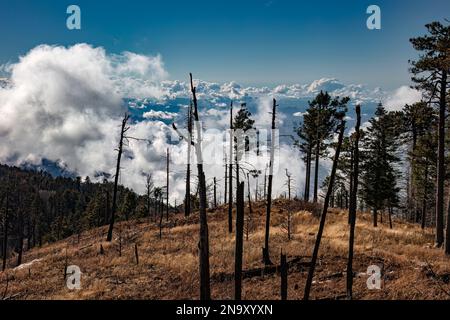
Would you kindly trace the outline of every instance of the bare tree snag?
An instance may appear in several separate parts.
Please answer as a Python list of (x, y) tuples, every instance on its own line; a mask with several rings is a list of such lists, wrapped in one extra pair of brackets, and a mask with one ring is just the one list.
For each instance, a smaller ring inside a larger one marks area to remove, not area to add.
[(136, 264), (139, 265), (139, 260), (138, 247), (136, 243), (134, 247), (135, 251), (134, 249), (135, 254)]
[(290, 175), (287, 169), (285, 169), (286, 173), (287, 181), (286, 183), (288, 188), (288, 199), (291, 200), (291, 173)]
[(248, 199), (249, 213), (251, 216), (252, 212), (252, 206), (250, 186), (250, 177), (248, 172), (247, 174), (247, 187), (248, 191), (247, 193)]
[(280, 276), (281, 280), (280, 289), (281, 300), (285, 301), (286, 299), (287, 301), (288, 278), (288, 269), (287, 258), (285, 254), (281, 251), (280, 260)]
[(200, 230), (199, 251), (200, 249), (199, 258), (200, 280), (200, 300), (210, 300), (210, 277), (209, 254), (209, 240), (206, 207), (207, 203), (206, 190), (206, 181), (203, 167), (202, 144), (201, 128), (200, 125), (196, 92), (196, 88), (193, 84), (192, 74), (190, 74), (190, 82), (193, 99), (194, 111), (195, 129), (197, 136), (195, 146), (197, 161), (197, 167), (199, 179), (200, 211)]
[(224, 159), (225, 175), (224, 184), (224, 202), (226, 205), (227, 201), (227, 195), (228, 177), (228, 167), (226, 159), (227, 156), (225, 152), (224, 154), (225, 158)]
[(114, 185), (113, 197), (112, 210), (110, 219), (110, 223), (107, 236), (107, 241), (110, 242), (112, 241), (114, 223), (115, 219), (115, 215), (117, 208), (117, 199), (118, 185), (120, 170), (120, 166), (121, 158), (123, 150), (123, 145), (125, 134), (130, 128), (126, 126), (129, 119), (129, 115), (125, 114), (122, 122), (120, 138), (119, 142), (116, 169)]
[(213, 180), (214, 180), (213, 191), (213, 196), (214, 198), (213, 197), (214, 207), (216, 210), (217, 206), (217, 184), (216, 177), (214, 177)]
[(191, 163), (191, 159), (192, 137), (193, 128), (192, 121), (192, 101), (189, 105), (188, 112), (188, 119), (187, 126), (188, 130), (187, 153), (187, 158), (186, 181), (186, 185), (185, 202), (184, 206), (185, 212), (185, 217), (189, 216), (191, 212), (191, 207), (190, 184), (190, 177), (191, 171), (190, 167)]
[(353, 297), (353, 293), (352, 289), (353, 283), (353, 265), (354, 243), (356, 221), (357, 197), (358, 188), (359, 168), (359, 144), (360, 136), (361, 114), (361, 108), (357, 104), (356, 109), (357, 120), (355, 130), (355, 138), (353, 150), (352, 155), (353, 153), (352, 159), (353, 161), (351, 178), (353, 179), (351, 192), (350, 196), (349, 215), (350, 229), (349, 244), (349, 248), (347, 266), (347, 299), (351, 300)]
[(166, 165), (166, 221), (170, 220), (169, 219), (169, 169), (170, 157), (170, 153), (169, 148), (167, 148)]
[(233, 142), (234, 138), (233, 129), (233, 102), (231, 102), (230, 107), (230, 137), (229, 158), (229, 162), (228, 177), (229, 181), (228, 192), (229, 192), (228, 199), (228, 229), (229, 233), (232, 233), (232, 218), (233, 196), (233, 164), (232, 166), (233, 160)]
[(309, 297), (313, 278), (316, 264), (322, 236), (324, 230), (327, 213), (332, 192), (334, 186), (334, 182), (336, 174), (338, 162), (344, 134), (345, 128), (345, 120), (341, 120), (340, 129), (338, 141), (334, 157), (333, 163), (328, 189), (326, 194), (322, 213), (318, 232), (312, 256), (312, 258), (304, 293), (304, 300), (309, 300)]
[(4, 232), (3, 239), (3, 253), (2, 251), (3, 256), (2, 271), (5, 271), (7, 262), (7, 248), (8, 238), (9, 218), (9, 189), (8, 189), (6, 194), (6, 198), (5, 215), (3, 227)]
[(242, 282), (242, 268), (243, 246), (243, 239), (244, 217), (244, 181), (238, 185), (237, 194), (237, 199), (236, 228), (235, 266), (235, 300), (241, 300)]
[(159, 207), (159, 218), (160, 216), (159, 225), (159, 239), (162, 239), (162, 231), (163, 213), (163, 196), (161, 191), (161, 194), (159, 196), (159, 201), (158, 199)]
[(273, 173), (275, 145), (276, 125), (275, 120), (276, 122), (276, 109), (277, 105), (275, 99), (273, 99), (272, 122), (271, 146), (270, 153), (269, 174), (268, 179), (267, 202), (266, 211), (265, 234), (265, 245), (263, 249), (263, 261), (265, 265), (271, 265), (272, 263), (270, 259), (269, 246), (270, 222), (271, 209), (272, 199), (272, 189)]

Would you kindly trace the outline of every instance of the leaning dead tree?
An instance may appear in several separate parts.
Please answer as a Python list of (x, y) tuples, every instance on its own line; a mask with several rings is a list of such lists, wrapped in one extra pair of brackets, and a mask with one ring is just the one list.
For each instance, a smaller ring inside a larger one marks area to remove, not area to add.
[(241, 182), (238, 187), (237, 192), (237, 197), (236, 228), (235, 256), (235, 300), (241, 300), (242, 282), (242, 266), (243, 248), (244, 214), (244, 182)]
[(228, 229), (229, 233), (232, 233), (232, 218), (233, 196), (233, 153), (233, 142), (234, 138), (233, 129), (233, 102), (231, 102), (230, 109), (230, 137), (229, 158), (229, 162), (228, 177), (229, 181), (228, 192), (229, 192), (228, 199)]
[(174, 129), (183, 140), (190, 141), (195, 148), (197, 162), (199, 198), (200, 229), (199, 250), (199, 260), (200, 282), (200, 300), (210, 300), (210, 277), (209, 254), (209, 240), (207, 218), (206, 210), (207, 208), (207, 203), (206, 180), (203, 167), (202, 142), (201, 129), (199, 118), (198, 106), (196, 94), (196, 88), (193, 84), (192, 74), (190, 74), (190, 84), (193, 101), (193, 116), (195, 124), (196, 138), (195, 143), (182, 135), (178, 130), (175, 124), (172, 125)]
[(308, 300), (309, 298), (312, 282), (313, 278), (322, 236), (324, 230), (327, 213), (329, 205), (330, 199), (333, 189), (339, 158), (341, 148), (344, 134), (345, 130), (345, 120), (341, 120), (339, 136), (334, 157), (332, 169), (330, 177), (328, 189), (326, 194), (318, 232), (312, 256), (311, 264), (309, 270), (304, 293), (304, 300)]
[(273, 171), (275, 146), (276, 124), (275, 125), (276, 117), (276, 109), (277, 105), (275, 99), (273, 99), (272, 122), (271, 144), (270, 155), (269, 169), (267, 197), (266, 211), (265, 234), (265, 245), (262, 251), (263, 253), (263, 261), (265, 265), (271, 265), (272, 263), (270, 259), (269, 246), (270, 221), (272, 198), (272, 191)]
[(129, 119), (129, 115), (126, 113), (122, 121), (121, 131), (118, 149), (118, 153), (116, 167), (115, 179), (114, 183), (113, 196), (112, 210), (111, 212), (110, 223), (107, 236), (107, 240), (108, 242), (112, 241), (114, 223), (115, 219), (115, 215), (117, 208), (117, 199), (118, 185), (120, 170), (120, 166), (121, 158), (123, 151), (123, 146), (126, 132), (129, 130), (127, 123)]
[(350, 197), (349, 212), (350, 225), (349, 248), (347, 268), (347, 299), (352, 300), (353, 273), (353, 264), (354, 242), (356, 220), (357, 198), (358, 187), (359, 165), (359, 144), (360, 136), (361, 114), (361, 109), (359, 105), (356, 106), (357, 121), (355, 129), (355, 136), (352, 161), (353, 165), (351, 178), (353, 179)]

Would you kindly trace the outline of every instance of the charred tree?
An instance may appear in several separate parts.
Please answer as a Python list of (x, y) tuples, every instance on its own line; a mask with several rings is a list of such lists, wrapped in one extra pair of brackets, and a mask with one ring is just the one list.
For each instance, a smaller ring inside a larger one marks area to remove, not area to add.
[(190, 186), (190, 182), (191, 169), (190, 167), (191, 163), (191, 159), (192, 137), (193, 130), (192, 119), (192, 103), (189, 104), (188, 112), (188, 116), (187, 127), (188, 131), (187, 152), (187, 158), (186, 181), (186, 185), (185, 202), (184, 206), (185, 212), (185, 217), (189, 216), (191, 212), (191, 205)]
[(5, 212), (5, 216), (3, 226), (3, 232), (4, 230), (3, 239), (3, 250), (2, 254), (3, 256), (2, 271), (5, 271), (7, 262), (7, 258), (8, 238), (9, 218), (9, 190), (7, 190), (6, 197)]
[(233, 102), (231, 102), (230, 109), (230, 133), (229, 162), (228, 177), (229, 181), (228, 192), (229, 192), (228, 199), (228, 229), (229, 233), (232, 233), (232, 218), (233, 196), (233, 153), (233, 142), (234, 138), (233, 129)]
[(273, 99), (272, 116), (272, 128), (271, 141), (270, 158), (269, 169), (267, 197), (266, 211), (265, 234), (265, 245), (263, 249), (263, 261), (265, 265), (271, 265), (272, 263), (270, 259), (269, 246), (270, 221), (272, 198), (272, 189), (273, 173), (275, 145), (276, 123), (276, 109), (277, 105), (275, 99)]
[(196, 88), (193, 84), (192, 74), (190, 74), (190, 80), (191, 90), (193, 98), (195, 129), (197, 136), (195, 146), (197, 161), (197, 167), (199, 179), (200, 221), (199, 259), (200, 279), (200, 300), (210, 300), (210, 276), (209, 253), (209, 240), (207, 219), (206, 208), (207, 204), (206, 187), (206, 180), (203, 167), (202, 145), (202, 140), (196, 93)]
[(112, 208), (111, 212), (110, 223), (106, 241), (111, 242), (112, 240), (114, 223), (115, 221), (115, 216), (117, 208), (117, 200), (118, 186), (120, 170), (121, 157), (123, 152), (123, 145), (126, 133), (130, 128), (126, 126), (129, 119), (129, 115), (125, 114), (122, 122), (120, 138), (119, 142), (116, 169), (114, 185), (113, 198)]
[(324, 230), (327, 213), (331, 195), (334, 186), (334, 182), (336, 174), (338, 162), (344, 134), (345, 128), (345, 121), (341, 120), (339, 136), (334, 157), (332, 169), (330, 176), (330, 180), (327, 192), (326, 194), (318, 232), (312, 256), (311, 264), (309, 270), (306, 285), (305, 284), (304, 300), (309, 300), (309, 297), (313, 278), (322, 236)]
[(237, 202), (236, 225), (236, 232), (235, 255), (235, 300), (241, 300), (242, 282), (242, 268), (243, 246), (243, 240), (244, 218), (244, 182), (239, 184), (237, 191)]
[(286, 255), (281, 252), (280, 259), (280, 280), (281, 278), (280, 290), (281, 300), (285, 301), (286, 299), (287, 301), (288, 281), (288, 268), (287, 259)]
[(357, 121), (355, 129), (355, 139), (353, 147), (352, 158), (352, 170), (351, 178), (353, 179), (350, 197), (349, 212), (350, 231), (349, 242), (349, 248), (347, 266), (347, 299), (351, 300), (353, 297), (353, 266), (354, 244), (355, 230), (356, 222), (357, 200), (358, 185), (359, 169), (359, 144), (360, 136), (361, 114), (361, 108), (357, 104), (356, 109)]
[(170, 153), (169, 148), (167, 148), (166, 165), (166, 221), (170, 220), (169, 219), (169, 173)]
[(214, 177), (213, 180), (214, 185), (213, 186), (213, 197), (214, 207), (216, 210), (217, 206), (217, 184), (216, 177)]

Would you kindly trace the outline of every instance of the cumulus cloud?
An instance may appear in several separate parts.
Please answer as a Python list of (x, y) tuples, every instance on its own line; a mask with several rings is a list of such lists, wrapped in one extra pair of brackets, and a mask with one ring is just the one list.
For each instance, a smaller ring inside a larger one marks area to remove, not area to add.
[(178, 114), (173, 112), (159, 111), (151, 110), (149, 111), (144, 113), (143, 116), (144, 118), (149, 119), (156, 119), (169, 120), (173, 120), (177, 115)]
[[(95, 48), (86, 44), (79, 44), (71, 47), (66, 47), (42, 45), (35, 48), (20, 58), (18, 62), (9, 66), (10, 72), (9, 86), (0, 90), (0, 134), (2, 141), (0, 148), (0, 162), (18, 165), (28, 163), (39, 165), (43, 159), (65, 164), (69, 169), (83, 176), (87, 175), (94, 176), (99, 172), (111, 173), (114, 163), (114, 149), (117, 143), (117, 135), (121, 118), (126, 110), (122, 99), (131, 92), (122, 84), (133, 82), (153, 88), (146, 93), (153, 93), (154, 98), (160, 94), (157, 82), (165, 75), (162, 69), (161, 59), (128, 54), (109, 56), (103, 48)], [(139, 90), (139, 86), (134, 87)]]
[(407, 86), (402, 86), (396, 90), (383, 101), (383, 103), (388, 111), (396, 111), (400, 110), (407, 104), (412, 104), (418, 102), (422, 99), (422, 94), (418, 91)]

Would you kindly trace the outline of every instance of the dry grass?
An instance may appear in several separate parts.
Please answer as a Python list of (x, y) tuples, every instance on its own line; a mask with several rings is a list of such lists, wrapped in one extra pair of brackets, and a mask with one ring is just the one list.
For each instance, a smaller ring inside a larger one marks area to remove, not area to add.
[[(159, 231), (156, 224), (143, 220), (117, 224), (115, 237), (112, 243), (103, 242), (106, 232), (105, 227), (82, 234), (79, 244), (76, 236), (26, 253), (25, 262), (42, 259), (21, 270), (9, 269), (0, 275), (0, 299), (4, 296), (19, 299), (197, 299), (199, 290), (197, 242), (198, 236), (198, 217), (194, 215), (187, 219), (180, 215), (173, 218), (164, 230), (162, 240), (158, 239)], [(423, 231), (415, 225), (394, 221), (394, 229), (390, 230), (386, 224), (373, 229), (370, 216), (360, 213), (357, 224), (354, 269), (358, 274), (355, 279), (354, 292), (356, 299), (449, 299), (446, 291), (450, 291), (450, 261), (440, 249), (433, 248), (433, 237), (432, 230)], [(341, 298), (345, 293), (345, 275), (348, 238), (347, 214), (343, 211), (333, 210), (328, 215), (312, 292), (312, 299), (330, 299)], [(311, 253), (319, 221), (303, 205), (276, 200), (272, 212), (270, 245), (272, 261), (278, 262), (280, 250), (287, 253), (288, 261), (301, 256), (303, 262), (307, 262)], [(220, 208), (214, 212), (209, 212), (211, 282), (212, 298), (217, 299), (231, 299), (233, 295), (234, 247), (234, 236), (229, 234), (227, 228), (226, 208)], [(261, 268), (261, 250), (264, 240), (265, 207), (261, 202), (253, 205), (255, 226), (248, 241), (244, 241), (244, 270)], [(279, 299), (279, 275), (272, 275), (243, 279), (243, 299)], [(288, 299), (302, 299), (307, 269), (299, 264), (290, 267)], [(71, 291), (65, 287), (64, 272), (67, 251), (68, 265), (78, 265), (82, 271), (82, 289)], [(384, 284), (381, 290), (367, 290), (365, 270), (372, 264), (382, 265), (384, 273)], [(288, 241), (281, 225), (285, 222), (288, 207), (294, 207), (292, 240)], [(118, 231), (120, 227), (123, 235), (122, 257), (118, 251)], [(134, 244), (139, 247), (139, 266), (135, 263)], [(8, 289), (5, 296), (6, 278), (8, 278)], [(104, 255), (100, 254), (100, 244), (104, 249)]]

